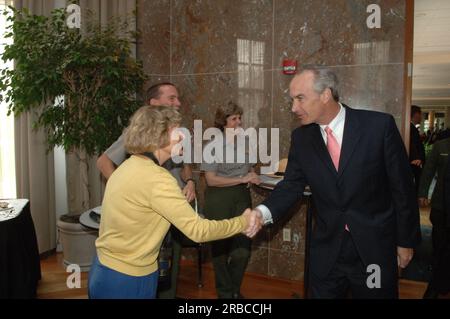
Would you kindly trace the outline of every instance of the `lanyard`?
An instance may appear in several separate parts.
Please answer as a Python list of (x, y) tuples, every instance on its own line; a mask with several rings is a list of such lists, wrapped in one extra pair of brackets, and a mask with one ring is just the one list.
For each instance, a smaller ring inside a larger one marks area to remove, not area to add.
[(158, 161), (156, 157), (155, 157), (153, 153), (149, 152), (145, 152), (141, 154), (141, 155), (145, 156), (154, 162), (156, 165), (161, 166)]

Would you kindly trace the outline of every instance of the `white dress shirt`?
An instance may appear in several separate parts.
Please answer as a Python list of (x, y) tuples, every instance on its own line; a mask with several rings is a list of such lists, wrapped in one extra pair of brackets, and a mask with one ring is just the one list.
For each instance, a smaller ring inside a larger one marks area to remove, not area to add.
[[(339, 145), (342, 147), (342, 143), (344, 131), (346, 114), (346, 110), (341, 103), (339, 103), (340, 107), (340, 111), (332, 121), (327, 125), (319, 125), (322, 136), (326, 146), (327, 142), (327, 135), (324, 129), (328, 126), (332, 131), (332, 133), (336, 139)], [(264, 205), (259, 205), (256, 207), (262, 214), (265, 225), (273, 223), (272, 215), (269, 209)]]
[(340, 147), (341, 146), (342, 148), (342, 143), (344, 130), (345, 118), (346, 113), (345, 108), (341, 105), (343, 104), (339, 103), (340, 107), (340, 111), (339, 112), (333, 120), (327, 125), (320, 125), (320, 130), (326, 146), (327, 144), (327, 135), (324, 129), (328, 126), (332, 131), (332, 133), (336, 139)]

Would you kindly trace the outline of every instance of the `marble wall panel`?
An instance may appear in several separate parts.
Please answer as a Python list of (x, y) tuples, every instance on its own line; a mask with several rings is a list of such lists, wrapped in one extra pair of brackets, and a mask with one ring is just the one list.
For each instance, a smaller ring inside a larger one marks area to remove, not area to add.
[(262, 274), (267, 274), (268, 272), (268, 266), (269, 266), (268, 262), (268, 258), (269, 252), (267, 248), (263, 247), (253, 247), (251, 253), (251, 255), (249, 263), (247, 267), (247, 271), (250, 272)]
[(304, 254), (300, 254), (291, 252), (273, 249), (269, 249), (269, 268), (268, 275), (273, 277), (282, 278), (287, 278), (291, 280), (303, 280), (304, 268)]
[[(275, 40), (274, 45), (275, 67), (280, 66), (284, 57), (295, 58), (302, 64), (351, 65), (356, 64), (378, 64), (402, 62), (404, 55), (404, 16), (405, 8), (404, 1), (342, 0), (329, 1), (325, 0), (275, 0), (275, 11), (274, 26)], [(369, 4), (378, 4), (381, 9), (381, 28), (368, 29), (366, 21), (370, 14), (366, 12)]]
[(184, 0), (174, 0), (172, 4), (172, 52), (173, 74), (195, 74), (225, 72), (236, 72), (240, 64), (259, 64), (265, 69), (271, 69), (272, 61), (272, 36), (273, 0), (267, 0), (220, 1), (214, 0), (196, 1)]
[(140, 34), (137, 47), (137, 57), (143, 62), (144, 70), (147, 74), (162, 75), (170, 75), (170, 40), (171, 36), (170, 29), (170, 4), (171, 0), (137, 0), (137, 28)]
[(243, 72), (239, 73), (222, 73), (207, 75), (177, 76), (177, 75), (171, 76), (171, 81), (179, 87), (180, 94), (183, 105), (181, 110), (183, 117), (193, 124), (194, 120), (202, 120), (202, 125), (203, 129), (213, 126), (216, 109), (229, 101), (233, 101), (243, 108), (243, 116), (242, 118), (244, 127), (266, 128), (270, 126), (270, 122), (271, 98), (271, 71), (266, 71), (262, 72), (260, 86), (256, 89), (249, 88), (242, 85), (246, 77), (251, 76), (252, 71)]

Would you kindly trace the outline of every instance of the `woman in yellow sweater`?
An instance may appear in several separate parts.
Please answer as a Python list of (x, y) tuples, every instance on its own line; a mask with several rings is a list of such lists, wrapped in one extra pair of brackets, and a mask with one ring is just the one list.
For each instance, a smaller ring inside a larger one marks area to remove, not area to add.
[(108, 181), (102, 205), (102, 216), (100, 226), (99, 237), (96, 242), (97, 253), (89, 275), (89, 298), (155, 298), (158, 278), (158, 268), (157, 259), (161, 244), (171, 223), (191, 239), (197, 242), (210, 241), (227, 238), (242, 232), (253, 234), (249, 230), (255, 227), (256, 219), (248, 208), (241, 216), (221, 221), (206, 220), (198, 216), (186, 200), (172, 175), (160, 166), (171, 157), (172, 148), (181, 140), (172, 134), (181, 123), (181, 116), (177, 111), (170, 107), (143, 106), (132, 117), (125, 133), (125, 147), (132, 156), (116, 169)]

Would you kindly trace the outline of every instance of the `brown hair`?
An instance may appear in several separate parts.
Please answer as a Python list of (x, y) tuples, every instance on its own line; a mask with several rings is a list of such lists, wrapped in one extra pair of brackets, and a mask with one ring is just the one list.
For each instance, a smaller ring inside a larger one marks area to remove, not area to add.
[(146, 92), (146, 103), (148, 103), (150, 104), (151, 99), (158, 99), (161, 95), (160, 88), (164, 86), (172, 86), (176, 88), (176, 87), (173, 83), (167, 82), (163, 82), (161, 83), (155, 84), (148, 88)]
[(421, 108), (419, 106), (413, 105), (411, 107), (411, 118), (417, 113), (421, 113)]
[(242, 115), (243, 113), (243, 109), (239, 106), (233, 102), (228, 102), (226, 105), (218, 107), (215, 114), (214, 127), (218, 128), (223, 131), (225, 126), (226, 126), (228, 116), (237, 115), (235, 114)]

